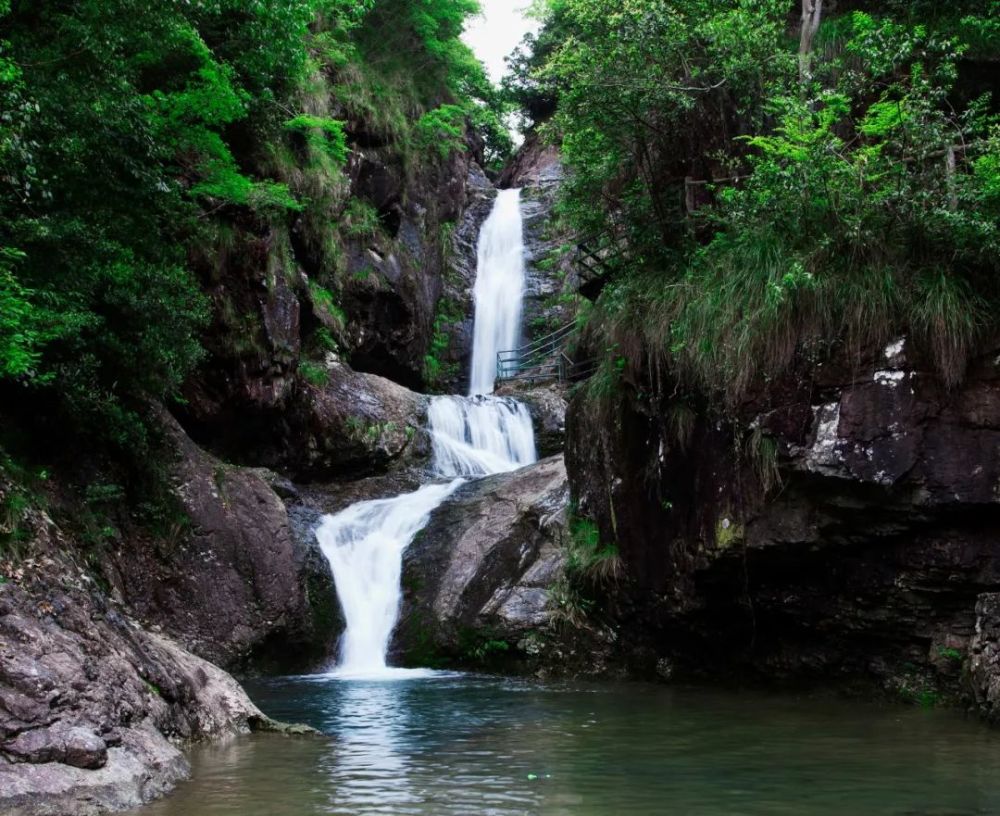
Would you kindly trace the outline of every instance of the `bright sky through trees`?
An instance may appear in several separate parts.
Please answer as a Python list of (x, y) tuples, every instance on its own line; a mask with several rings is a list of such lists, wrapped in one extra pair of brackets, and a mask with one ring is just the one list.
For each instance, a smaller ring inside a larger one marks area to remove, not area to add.
[(493, 81), (499, 82), (505, 70), (504, 58), (510, 54), (527, 33), (537, 31), (538, 24), (525, 16), (526, 9), (530, 5), (529, 0), (481, 0), (482, 15), (470, 21), (462, 38), (485, 64)]

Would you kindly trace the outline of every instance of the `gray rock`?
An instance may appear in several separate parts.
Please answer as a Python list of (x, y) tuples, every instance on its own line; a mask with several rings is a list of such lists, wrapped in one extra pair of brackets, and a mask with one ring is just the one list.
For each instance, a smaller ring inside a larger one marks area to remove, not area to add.
[(85, 728), (56, 725), (27, 731), (8, 741), (3, 746), (3, 751), (16, 761), (35, 763), (58, 762), (81, 768), (95, 769), (103, 766), (107, 760), (107, 746), (104, 740)]
[(0, 584), (0, 812), (14, 816), (95, 814), (138, 806), (166, 792), (190, 771), (179, 746), (186, 742), (248, 732), (251, 723), (264, 717), (230, 676), (165, 637), (143, 630), (97, 591), (92, 580), (69, 559), (62, 535), (43, 515), (34, 516), (33, 557), (8, 573), (9, 581)]
[(568, 493), (565, 470), (561, 457), (554, 457), (515, 472), (493, 477), (461, 487), (451, 500), (437, 510), (404, 556), (404, 601), (401, 620), (394, 637), (394, 649), (417, 663), (426, 658), (427, 651), (459, 658), (470, 633), (480, 633), (479, 638), (516, 641), (528, 631), (547, 626), (553, 614), (548, 590), (561, 573)]
[(978, 596), (975, 607), (975, 628), (969, 650), (969, 677), (973, 695), (979, 709), (990, 722), (1000, 723), (1000, 593), (985, 593)]
[(238, 668), (267, 668), (279, 663), (288, 670), (311, 668), (327, 656), (336, 635), (336, 603), (329, 569), (314, 539), (294, 536), (285, 505), (260, 471), (226, 465), (198, 448), (166, 414), (163, 420), (178, 452), (173, 474), (176, 493), (190, 522), (170, 544), (129, 537), (106, 557), (106, 572), (114, 589), (143, 620), (157, 624), (195, 653), (218, 664)]

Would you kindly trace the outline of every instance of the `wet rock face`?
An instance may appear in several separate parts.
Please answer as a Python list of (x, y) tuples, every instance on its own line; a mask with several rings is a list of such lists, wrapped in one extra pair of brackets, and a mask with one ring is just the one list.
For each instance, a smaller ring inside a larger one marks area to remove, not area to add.
[(324, 386), (308, 388), (293, 415), (293, 422), (301, 431), (299, 438), (289, 443), (301, 446), (286, 451), (287, 470), (298, 480), (309, 481), (347, 475), (355, 477), (381, 473), (399, 466), (426, 459), (429, 452), (422, 434), (427, 410), (427, 398), (380, 376), (357, 373), (342, 363), (332, 361), (327, 364), (328, 383)]
[[(446, 351), (435, 351), (443, 365), (452, 365), (455, 372), (471, 351), (471, 327), (459, 315), (471, 320), (471, 290), (475, 268), (475, 235), (489, 211), (489, 201), (494, 191), (479, 166), (483, 147), (471, 133), (465, 151), (455, 151), (443, 165), (425, 167), (415, 179), (392, 167), (393, 151), (366, 151), (361, 169), (354, 177), (354, 193), (376, 204), (384, 234), (376, 238), (356, 241), (349, 254), (343, 304), (348, 316), (348, 349), (353, 366), (360, 371), (381, 375), (414, 389), (426, 387), (426, 355), (432, 353), (436, 334), (443, 332), (447, 335)], [(469, 232), (473, 234), (470, 251)], [(466, 276), (471, 265), (472, 277)]]
[(329, 570), (315, 540), (293, 535), (285, 506), (271, 485), (284, 489), (271, 474), (223, 464), (201, 450), (175, 425), (169, 425), (178, 456), (173, 475), (175, 489), (190, 523), (169, 542), (131, 539), (109, 556), (106, 570), (115, 589), (143, 619), (160, 626), (194, 652), (218, 664), (239, 669), (282, 667), (285, 671), (312, 668), (328, 654), (335, 636), (338, 615)]
[[(303, 482), (351, 476), (357, 478), (383, 472), (428, 455), (418, 436), (426, 413), (426, 398), (392, 381), (376, 375), (359, 373), (330, 354), (319, 370), (326, 382), (312, 383), (296, 379), (263, 413), (238, 399), (221, 411), (205, 415), (206, 423), (192, 422), (191, 404), (178, 413), (194, 439), (205, 444), (228, 461), (253, 467), (264, 467)], [(239, 418), (231, 416), (244, 405), (247, 414)]]
[(962, 669), (971, 669), (981, 706), (992, 707), (993, 633), (991, 594), (1000, 590), (1000, 501), (1000, 373), (993, 353), (974, 364), (963, 387), (947, 392), (904, 340), (876, 353), (862, 365), (842, 366), (833, 361), (801, 368), (743, 403), (738, 428), (696, 406), (685, 434), (677, 432), (676, 405), (627, 396), (609, 412), (615, 424), (578, 400), (569, 407), (567, 465), (579, 510), (597, 520), (603, 538), (617, 541), (630, 577), (617, 598), (631, 619), (623, 631), (649, 633), (637, 647), (672, 660), (680, 670), (722, 676), (741, 670), (763, 679), (848, 684), (868, 681), (907, 699), (936, 700), (969, 696)]
[(452, 236), (448, 263), (444, 278), (440, 306), (446, 307), (451, 316), (460, 318), (446, 321), (445, 329), (448, 339), (447, 349), (441, 362), (453, 372), (449, 380), (441, 384), (446, 392), (464, 393), (467, 389), (474, 334), (474, 320), (475, 306), (473, 292), (477, 273), (479, 233), (493, 207), (497, 192), (492, 183), (477, 165), (471, 165), (466, 187), (466, 204), (461, 218), (457, 223)]
[(488, 642), (504, 642), (506, 651), (547, 626), (553, 615), (549, 589), (562, 572), (568, 488), (562, 457), (554, 457), (510, 474), (504, 474), (466, 485), (436, 512), (405, 553), (403, 578), (404, 600), (400, 623), (394, 635), (393, 651), (413, 664), (423, 665), (442, 659), (470, 663), (470, 654)]
[(39, 516), (33, 550), (37, 557), (7, 572), (9, 579), (0, 585), (0, 812), (14, 816), (33, 814), (90, 814), (138, 806), (166, 792), (189, 772), (187, 762), (175, 742), (248, 731), (254, 723), (265, 719), (230, 676), (165, 638), (142, 630), (96, 589), (92, 580), (67, 559), (59, 531)]
[[(373, 209), (378, 226), (368, 235), (347, 236), (342, 247), (346, 267), (332, 279), (328, 261), (319, 260), (300, 223), (289, 231), (242, 222), (235, 224), (231, 245), (198, 260), (199, 275), (213, 304), (213, 322), (203, 339), (208, 355), (200, 370), (184, 384), (183, 403), (172, 406), (187, 431), (201, 445), (231, 462), (279, 470), (300, 479), (337, 477), (327, 460), (316, 464), (297, 456), (317, 434), (316, 397), (301, 361), (318, 366), (317, 329), (322, 326), (337, 343), (354, 370), (383, 377), (413, 390), (436, 388), (459, 391), (472, 343), (472, 298), (479, 227), (488, 214), (495, 191), (478, 164), (483, 146), (471, 135), (466, 149), (412, 176), (403, 172), (398, 151), (390, 146), (363, 146), (353, 152), (348, 171), (352, 195)], [(336, 316), (314, 296), (315, 285), (321, 283), (332, 292), (338, 306)], [(428, 383), (428, 354), (446, 374)], [(352, 456), (329, 457), (351, 468)]]
[(501, 396), (510, 396), (527, 405), (531, 415), (534, 429), (536, 446), (540, 457), (546, 457), (556, 455), (562, 452), (564, 446), (568, 388), (565, 384), (555, 383), (541, 385), (506, 383), (496, 393)]
[(553, 212), (559, 188), (565, 174), (557, 148), (543, 143), (536, 134), (530, 134), (512, 163), (506, 169), (500, 181), (501, 187), (516, 187), (522, 189), (526, 270), (525, 298), (523, 323), (527, 341), (537, 339), (566, 324), (574, 316), (558, 296), (575, 292), (579, 283), (571, 256), (561, 256), (554, 250), (570, 241), (570, 237), (559, 232), (553, 223)]
[(1000, 593), (984, 593), (978, 597), (975, 610), (975, 628), (970, 648), (969, 675), (973, 693), (978, 707), (991, 722), (1000, 724)]

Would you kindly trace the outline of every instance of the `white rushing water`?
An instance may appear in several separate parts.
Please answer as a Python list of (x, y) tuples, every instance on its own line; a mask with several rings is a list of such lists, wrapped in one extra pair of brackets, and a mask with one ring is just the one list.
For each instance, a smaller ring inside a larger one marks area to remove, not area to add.
[(346, 626), (342, 640), (337, 673), (343, 676), (377, 677), (388, 674), (386, 656), (390, 637), (399, 613), (402, 553), (429, 519), (430, 515), (463, 481), (457, 478), (450, 483), (427, 485), (414, 492), (393, 498), (356, 503), (338, 514), (326, 516), (317, 534), (323, 552), (331, 566)]
[(480, 477), (513, 470), (535, 462), (537, 458), (531, 417), (526, 407), (512, 399), (479, 396), (466, 398), (456, 397), (438, 397), (433, 400), (428, 411), (435, 471), (443, 476)]
[[(388, 679), (418, 675), (427, 672), (388, 668), (386, 656), (401, 604), (402, 555), (435, 510), (468, 479), (512, 471), (537, 461), (531, 417), (525, 406), (512, 399), (477, 395), (477, 388), (492, 392), (497, 350), (512, 348), (518, 337), (524, 276), (522, 232), (518, 191), (501, 191), (490, 217), (484, 225), (479, 247), (479, 276), (476, 283), (475, 349), (473, 367), (473, 397), (433, 397), (428, 408), (428, 430), (432, 440), (434, 475), (452, 481), (428, 484), (413, 492), (392, 498), (358, 502), (340, 513), (325, 516), (316, 534), (323, 552), (330, 563), (346, 624), (335, 675), (346, 678)], [(481, 360), (483, 371), (478, 381), (475, 371)], [(480, 332), (480, 324), (487, 325), (488, 332)]]
[(490, 215), (482, 227), (478, 242), (477, 276), (474, 288), (475, 311), (474, 336), (469, 395), (492, 394), (496, 376), (498, 352), (514, 349), (519, 346), (525, 272), (522, 216), (520, 206), (520, 189), (500, 190)]

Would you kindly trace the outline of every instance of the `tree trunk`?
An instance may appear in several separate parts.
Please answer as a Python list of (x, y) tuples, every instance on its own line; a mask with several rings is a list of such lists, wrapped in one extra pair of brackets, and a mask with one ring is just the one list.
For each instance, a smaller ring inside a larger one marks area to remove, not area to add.
[(800, 38), (799, 61), (800, 82), (805, 83), (811, 78), (811, 61), (813, 41), (819, 29), (822, 17), (823, 7), (823, 0), (802, 0), (802, 25)]

